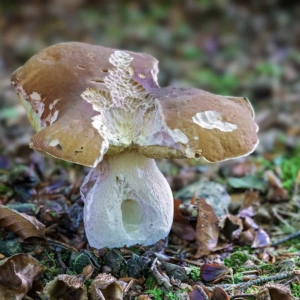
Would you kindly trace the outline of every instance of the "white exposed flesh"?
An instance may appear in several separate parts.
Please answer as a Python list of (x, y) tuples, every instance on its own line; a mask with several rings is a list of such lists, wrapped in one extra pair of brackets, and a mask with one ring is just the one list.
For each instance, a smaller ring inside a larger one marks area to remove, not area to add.
[(199, 125), (200, 127), (208, 129), (217, 129), (224, 132), (231, 132), (237, 129), (237, 125), (230, 123), (221, 121), (222, 118), (219, 112), (215, 111), (206, 111), (204, 112), (200, 112), (196, 114), (196, 115), (192, 117), (193, 122)]
[(88, 240), (91, 246), (96, 248), (129, 246), (137, 244), (146, 245), (150, 245), (167, 236), (171, 228), (173, 217), (173, 199), (171, 190), (166, 180), (157, 167), (154, 160), (145, 157), (137, 152), (133, 151), (113, 156), (108, 156), (94, 169), (92, 169), (85, 179), (81, 189), (82, 198), (85, 202), (84, 215), (85, 228)]

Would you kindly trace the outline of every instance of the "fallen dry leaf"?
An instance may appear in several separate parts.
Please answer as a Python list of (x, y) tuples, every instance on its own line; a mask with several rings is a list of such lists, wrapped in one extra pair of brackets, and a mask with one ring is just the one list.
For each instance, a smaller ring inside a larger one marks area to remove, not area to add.
[(265, 299), (280, 300), (295, 300), (295, 298), (291, 293), (290, 289), (286, 286), (282, 284), (266, 284), (260, 289), (256, 295), (256, 299), (261, 300)]
[(243, 246), (251, 246), (254, 240), (254, 236), (252, 232), (253, 231), (249, 229), (245, 231), (243, 231), (240, 235), (239, 240), (239, 244)]
[(26, 295), (31, 288), (33, 282), (42, 271), (45, 268), (34, 258), (28, 254), (17, 254), (1, 261), (0, 272), (0, 300), (9, 300), (13, 299), (20, 300)]
[(213, 251), (217, 244), (219, 234), (218, 219), (213, 209), (210, 205), (206, 203), (205, 199), (201, 198), (198, 201), (198, 213), (196, 231), (196, 239), (198, 247), (195, 257), (198, 258), (202, 256), (207, 255)]
[(245, 197), (243, 202), (242, 205), (242, 209), (245, 209), (251, 206), (255, 205), (259, 205), (259, 192), (257, 191), (251, 190), (247, 190), (245, 193)]
[(185, 223), (177, 222), (173, 222), (172, 227), (172, 232), (178, 237), (183, 240), (190, 241), (196, 240), (195, 239), (196, 235), (194, 227), (192, 225)]
[(88, 300), (87, 291), (84, 285), (84, 280), (80, 277), (73, 275), (60, 274), (62, 275), (59, 275), (51, 281), (47, 283), (42, 293), (50, 299), (48, 300)]
[(90, 264), (86, 266), (83, 270), (81, 276), (81, 280), (82, 278), (83, 282), (87, 281), (92, 275), (94, 271), (94, 269), (95, 269), (93, 265)]
[(174, 199), (174, 217), (173, 217), (175, 222), (178, 222), (187, 223), (186, 219), (183, 217), (180, 211), (180, 205), (184, 203), (182, 201), (178, 199)]
[(220, 287), (215, 287), (211, 295), (211, 300), (230, 300), (230, 299), (227, 293)]
[(205, 281), (206, 282), (212, 282), (214, 283), (222, 279), (229, 271), (229, 270), (225, 265), (213, 264), (203, 264), (200, 268), (200, 272), (201, 280)]
[(151, 300), (150, 296), (148, 295), (142, 295), (138, 296), (137, 300)]
[(122, 300), (123, 298), (123, 290), (121, 286), (116, 282), (116, 278), (109, 274), (108, 274), (102, 273), (104, 274), (99, 274), (93, 281), (90, 286), (89, 291), (92, 300)]
[(5, 228), (19, 235), (22, 239), (26, 239), (32, 237), (37, 237), (45, 239), (45, 226), (41, 223), (35, 218), (26, 214), (17, 212), (17, 211), (10, 209), (3, 205), (0, 205), (0, 227)]
[(266, 231), (265, 231), (262, 229), (258, 229), (258, 231), (256, 233), (255, 238), (251, 247), (254, 248), (260, 248), (268, 246), (270, 243), (270, 238)]
[(243, 229), (243, 224), (241, 218), (238, 217), (238, 216), (227, 214), (220, 219), (219, 225), (221, 229), (221, 235), (226, 238), (227, 241), (232, 241), (238, 239)]
[(211, 294), (205, 286), (204, 286), (197, 285), (193, 287), (193, 291), (190, 292), (189, 296), (190, 300), (204, 300), (208, 298), (210, 298)]

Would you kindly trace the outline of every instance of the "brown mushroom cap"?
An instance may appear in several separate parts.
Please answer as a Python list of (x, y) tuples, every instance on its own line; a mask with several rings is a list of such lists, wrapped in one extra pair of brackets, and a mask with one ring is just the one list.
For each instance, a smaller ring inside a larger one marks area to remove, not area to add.
[[(254, 150), (258, 142), (256, 133), (257, 127), (253, 120), (253, 110), (247, 99), (241, 98), (217, 96), (197, 89), (159, 88), (156, 82), (157, 68), (157, 60), (149, 55), (123, 51), (118, 51), (128, 66), (122, 74), (130, 77), (130, 87), (128, 82), (123, 85), (124, 90), (132, 88), (132, 96), (123, 99), (131, 101), (128, 109), (130, 118), (134, 119), (135, 111), (143, 117), (138, 117), (127, 126), (126, 121), (126, 112), (120, 114), (120, 107), (113, 107), (108, 117), (120, 116), (122, 120), (113, 131), (119, 133), (123, 127), (137, 127), (131, 137), (124, 142), (109, 141), (93, 122), (98, 117), (104, 117), (100, 109), (110, 110), (101, 101), (108, 99), (112, 104), (114, 95), (119, 95), (117, 91), (112, 91), (105, 79), (109, 76), (118, 83), (117, 90), (124, 83), (117, 76), (119, 71), (117, 64), (111, 64), (111, 57), (117, 50), (73, 42), (60, 44), (47, 48), (31, 58), (25, 65), (13, 74), (11, 84), (15, 87), (33, 125), (38, 132), (33, 138), (30, 146), (43, 154), (88, 166), (95, 166), (99, 161), (100, 153), (109, 155), (120, 153), (126, 148), (135, 149), (146, 156), (153, 158), (164, 158), (203, 157), (209, 161), (214, 162), (248, 154)], [(100, 149), (109, 146), (107, 152)], [(145, 101), (145, 105), (140, 105)]]
[[(178, 150), (174, 157), (178, 157), (181, 151), (182, 157), (193, 157), (198, 158), (202, 157), (210, 162), (215, 162), (246, 155), (252, 152), (256, 147), (258, 143), (257, 133), (258, 127), (253, 121), (254, 115), (253, 109), (247, 98), (237, 97), (226, 97), (212, 94), (198, 89), (166, 87), (154, 90), (153, 94), (159, 106), (164, 119), (165, 125), (172, 130), (180, 130), (187, 138), (188, 142), (185, 144), (181, 144), (180, 150)], [(213, 112), (219, 119), (215, 125), (212, 121), (207, 127), (201, 123), (197, 122), (197, 114), (204, 116)], [(149, 149), (143, 147), (139, 151), (148, 156)], [(158, 152), (163, 150), (153, 146), (150, 152)], [(227, 124), (232, 124), (227, 129), (222, 127)]]
[[(19, 95), (20, 99), (27, 111), (29, 119), (38, 132), (32, 139), (30, 146), (45, 155), (49, 155), (64, 160), (88, 166), (93, 166), (103, 142), (103, 139), (97, 130), (92, 126), (91, 118), (97, 114), (89, 103), (83, 100), (81, 95), (88, 87), (105, 91), (108, 90), (103, 82), (109, 71), (113, 66), (109, 61), (109, 57), (115, 50), (109, 48), (74, 42), (60, 44), (47, 48), (35, 55), (22, 67), (17, 70), (12, 76), (12, 83)], [(147, 54), (126, 52), (134, 58), (131, 65), (133, 73), (132, 78), (147, 90), (156, 87), (157, 64), (158, 60)], [(115, 153), (123, 150), (114, 149), (110, 147), (109, 152)]]

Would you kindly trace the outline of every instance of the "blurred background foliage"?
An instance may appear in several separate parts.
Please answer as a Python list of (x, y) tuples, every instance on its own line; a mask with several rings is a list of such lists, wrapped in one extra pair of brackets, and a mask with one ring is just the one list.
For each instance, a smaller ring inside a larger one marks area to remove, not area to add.
[[(10, 85), (10, 76), (13, 71), (25, 63), (32, 55), (46, 47), (61, 42), (78, 41), (110, 47), (149, 53), (160, 60), (159, 82), (161, 86), (172, 85), (200, 88), (218, 94), (249, 97), (258, 112), (264, 112), (258, 121), (262, 129), (284, 118), (285, 127), (299, 127), (300, 93), (299, 71), (300, 67), (300, 6), (297, 1), (285, 0), (244, 1), (214, 0), (159, 1), (75, 0), (27, 0), (0, 0), (0, 121), (10, 116), (15, 119), (22, 112), (17, 103), (17, 97)], [(284, 111), (285, 115), (278, 117)]]

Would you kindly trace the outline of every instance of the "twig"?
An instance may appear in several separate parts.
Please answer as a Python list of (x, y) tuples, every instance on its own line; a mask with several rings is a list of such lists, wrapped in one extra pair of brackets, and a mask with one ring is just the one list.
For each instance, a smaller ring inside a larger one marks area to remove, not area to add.
[(270, 210), (272, 210), (273, 214), (277, 219), (288, 227), (290, 227), (290, 224), (279, 215), (275, 207), (274, 207)]
[(156, 266), (156, 263), (158, 258), (155, 258), (153, 262), (150, 270), (152, 274), (157, 281), (159, 285), (163, 285), (167, 290), (171, 290), (172, 289), (172, 285), (168, 281), (163, 275), (161, 275)]
[(58, 261), (60, 264), (64, 272), (65, 272), (69, 273), (70, 271), (66, 265), (63, 261), (61, 255), (61, 247), (56, 247), (55, 251), (56, 251)]
[(205, 292), (204, 291), (202, 287), (198, 285), (196, 285), (196, 288), (199, 292), (203, 298), (205, 300), (209, 300), (209, 298)]
[(288, 272), (282, 273), (275, 275), (267, 277), (261, 277), (257, 279), (248, 281), (249, 282), (243, 283), (233, 284), (215, 285), (210, 287), (211, 291), (212, 290), (217, 286), (219, 286), (225, 290), (228, 290), (232, 288), (233, 287), (235, 288), (246, 289), (252, 286), (253, 285), (257, 285), (261, 284), (274, 280), (274, 281), (288, 278), (293, 276), (294, 274), (293, 270), (292, 272)]
[(242, 294), (238, 295), (235, 295), (230, 298), (230, 300), (232, 300), (242, 298), (255, 298), (256, 300), (256, 295), (254, 294)]
[(132, 280), (128, 282), (123, 292), (125, 295), (131, 287), (132, 285), (136, 280), (137, 279), (132, 279)]
[(53, 244), (53, 245), (62, 247), (62, 248), (70, 250), (76, 252), (80, 252), (77, 249), (72, 246), (62, 242), (56, 240), (50, 239), (52, 238), (48, 238), (46, 239), (49, 244)]
[(197, 261), (187, 259), (183, 258), (185, 259), (180, 259), (176, 257), (170, 257), (170, 259), (182, 262), (183, 261), (189, 264), (190, 264), (201, 267), (201, 266), (204, 264)]
[(281, 239), (277, 239), (279, 240), (273, 242), (271, 245), (271, 246), (275, 247), (280, 244), (290, 240), (296, 238), (300, 237), (300, 231), (299, 230), (298, 232), (291, 234)]

